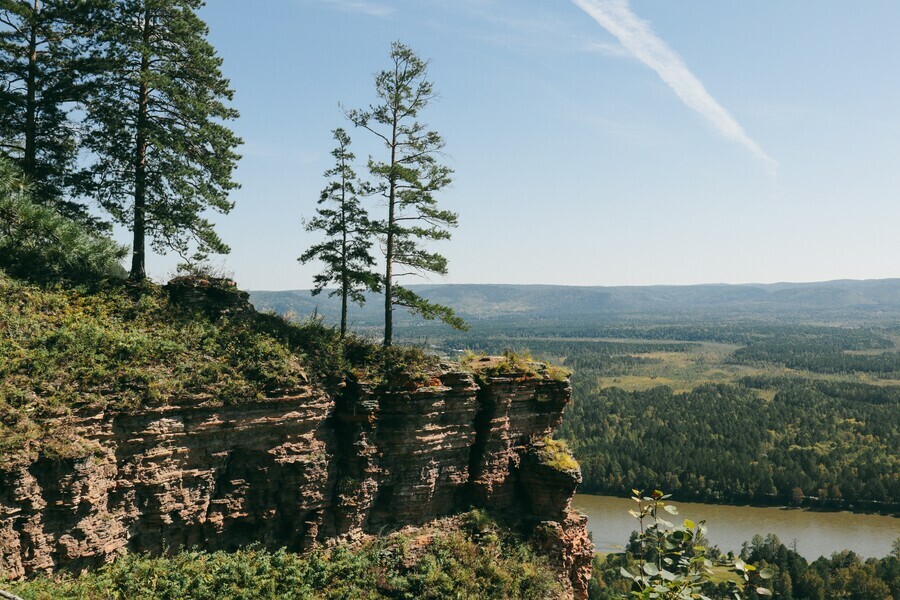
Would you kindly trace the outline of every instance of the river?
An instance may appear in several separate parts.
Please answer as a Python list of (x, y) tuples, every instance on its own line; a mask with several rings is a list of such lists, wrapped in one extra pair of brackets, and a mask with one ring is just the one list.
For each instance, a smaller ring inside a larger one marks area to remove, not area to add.
[[(679, 510), (678, 519), (707, 520), (708, 538), (724, 552), (730, 550), (739, 551), (743, 542), (748, 541), (756, 534), (775, 533), (788, 547), (795, 539), (798, 552), (810, 561), (822, 555), (830, 556), (832, 552), (849, 549), (864, 557), (885, 557), (890, 553), (892, 542), (900, 536), (900, 518), (842, 512), (813, 512), (797, 509), (719, 505), (673, 501)], [(626, 512), (635, 507), (634, 501), (626, 498), (577, 494), (572, 505), (589, 517), (588, 525), (598, 552), (617, 552), (627, 542), (632, 531), (637, 529), (637, 521)]]

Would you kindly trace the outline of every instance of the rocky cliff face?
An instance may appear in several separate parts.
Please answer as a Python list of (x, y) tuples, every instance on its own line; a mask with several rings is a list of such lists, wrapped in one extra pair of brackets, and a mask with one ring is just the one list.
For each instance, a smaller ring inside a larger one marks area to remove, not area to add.
[(585, 597), (592, 553), (584, 518), (571, 510), (569, 503), (581, 475), (575, 470), (561, 470), (540, 459), (541, 441), (559, 424), (571, 387), (544, 374), (477, 375), (444, 366), (424, 383), (396, 389), (378, 389), (362, 384), (349, 385), (335, 398), (310, 385), (285, 396), (252, 403), (222, 406), (198, 399), (145, 408), (132, 414), (83, 410), (74, 416), (76, 429), (96, 446), (92, 455), (84, 459), (56, 461), (42, 459), (11, 471), (0, 471), (0, 572), (15, 578), (64, 569), (76, 570), (96, 565), (127, 552), (159, 552), (195, 546), (210, 550), (233, 549), (253, 542), (300, 551), (327, 540), (424, 522), (477, 505), (515, 518), (558, 567), (576, 597)]

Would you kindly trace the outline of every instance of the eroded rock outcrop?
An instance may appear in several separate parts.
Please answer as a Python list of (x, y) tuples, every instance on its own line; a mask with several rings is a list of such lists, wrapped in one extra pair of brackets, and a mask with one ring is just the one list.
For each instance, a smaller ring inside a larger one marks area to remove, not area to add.
[(584, 518), (571, 510), (570, 501), (581, 475), (574, 469), (558, 469), (542, 461), (536, 449), (558, 424), (571, 393), (568, 381), (558, 381), (539, 371), (492, 376), (469, 373), (445, 365), (418, 384), (386, 389), (354, 382), (333, 398), (311, 384), (282, 397), (225, 407), (204, 399), (184, 400), (129, 413), (83, 410), (74, 416), (75, 428), (97, 448), (84, 459), (56, 461), (45, 459), (0, 474), (0, 570), (13, 579), (63, 569), (77, 570), (107, 561), (126, 552), (160, 552), (195, 546), (210, 550), (229, 549), (252, 543), (300, 551), (329, 539), (426, 522), (477, 505), (515, 518), (557, 566), (576, 597), (585, 597), (592, 551)]

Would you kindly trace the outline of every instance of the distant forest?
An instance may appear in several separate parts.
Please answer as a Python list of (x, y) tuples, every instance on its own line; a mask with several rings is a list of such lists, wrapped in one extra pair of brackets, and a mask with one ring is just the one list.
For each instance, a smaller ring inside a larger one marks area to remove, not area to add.
[(507, 349), (524, 351), (571, 369), (574, 400), (556, 434), (570, 443), (584, 473), (583, 492), (628, 495), (631, 489), (664, 489), (678, 499), (727, 503), (798, 504), (833, 509), (873, 510), (895, 514), (900, 508), (900, 359), (897, 348), (898, 334), (895, 322), (853, 327), (708, 321), (700, 323), (619, 324), (586, 326), (581, 333), (525, 322), (520, 329), (488, 321), (469, 334), (428, 340), (449, 355), (464, 348), (495, 353)]
[[(582, 491), (627, 494), (632, 486), (665, 489), (680, 498), (717, 502), (808, 503), (824, 507), (887, 508), (895, 508), (900, 489), (897, 414), (900, 403), (900, 388), (815, 380), (758, 378), (745, 380), (742, 385), (706, 384), (681, 395), (664, 386), (645, 391), (625, 391), (615, 387), (584, 396), (572, 407), (557, 435), (569, 440), (580, 461), (585, 481)], [(759, 399), (756, 388), (779, 390), (771, 401)]]

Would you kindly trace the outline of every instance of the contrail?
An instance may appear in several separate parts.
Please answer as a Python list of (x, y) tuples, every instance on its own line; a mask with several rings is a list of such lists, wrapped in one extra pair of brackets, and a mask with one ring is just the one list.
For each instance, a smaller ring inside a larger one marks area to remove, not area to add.
[(651, 25), (632, 12), (628, 0), (572, 0), (575, 4), (587, 13), (619, 41), (632, 55), (656, 72), (659, 76), (687, 106), (706, 118), (722, 135), (742, 145), (766, 165), (768, 171), (775, 172), (778, 165), (745, 131), (735, 118), (711, 96), (704, 86), (688, 68), (680, 56), (655, 34)]

